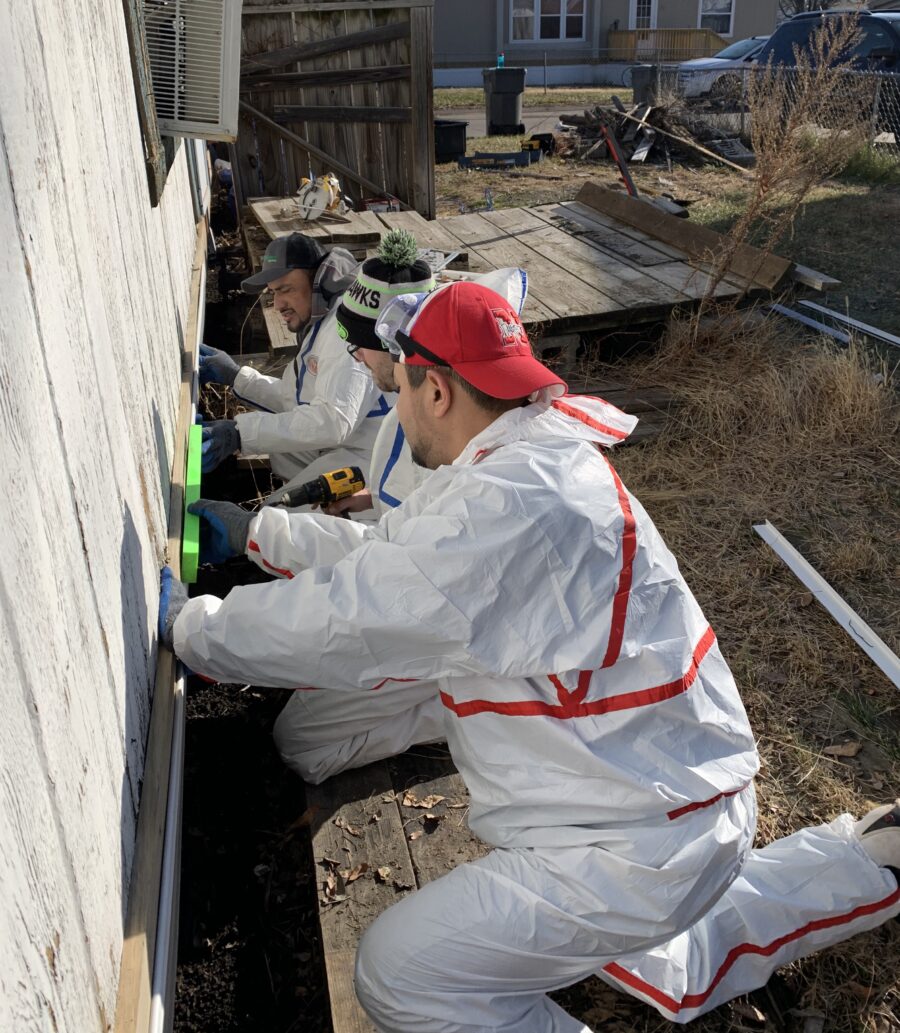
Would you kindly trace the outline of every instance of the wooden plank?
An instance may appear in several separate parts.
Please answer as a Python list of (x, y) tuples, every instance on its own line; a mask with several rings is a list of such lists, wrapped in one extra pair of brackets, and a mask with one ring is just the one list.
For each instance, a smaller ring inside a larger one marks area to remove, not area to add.
[[(385, 181), (385, 171), (388, 167), (384, 143), (384, 134), (378, 125), (363, 123), (351, 127), (354, 139), (355, 166), (373, 179)], [(405, 40), (390, 44), (384, 44), (345, 52), (343, 56), (348, 67), (352, 69), (386, 66), (400, 62), (409, 64), (408, 45)], [(351, 86), (348, 90), (350, 103), (374, 106), (384, 106), (390, 98), (386, 96), (383, 82)], [(374, 14), (371, 10), (350, 10), (343, 13), (347, 32), (356, 31), (376, 26)], [(356, 201), (364, 200), (361, 195)]]
[(303, 122), (322, 122), (337, 123), (341, 122), (386, 124), (391, 123), (409, 123), (412, 119), (412, 109), (404, 107), (376, 108), (329, 105), (323, 106), (275, 105), (274, 118), (278, 123)]
[[(601, 245), (607, 250), (615, 249), (616, 253), (621, 253), (625, 257), (634, 258), (639, 255), (642, 264), (657, 264), (654, 255), (662, 256), (665, 260), (690, 261), (690, 256), (684, 250), (672, 246), (634, 227), (626, 225), (587, 206), (574, 201), (542, 206), (535, 209), (540, 215), (551, 210), (562, 218), (588, 230), (600, 232), (599, 242), (605, 231), (607, 239)], [(650, 251), (629, 252), (629, 240), (642, 244)], [(621, 240), (621, 245), (611, 245), (608, 240)], [(571, 226), (565, 225), (567, 232), (576, 232)]]
[[(492, 849), (472, 833), (467, 824), (469, 792), (444, 745), (416, 747), (415, 751), (392, 758), (388, 761), (418, 888), (444, 875), (459, 865), (486, 855)], [(420, 802), (434, 796), (445, 798), (428, 808), (417, 806), (413, 801)], [(433, 819), (424, 817), (433, 814)]]
[[(335, 172), (347, 177), (367, 190), (379, 195), (386, 193), (385, 188), (363, 176), (328, 154), (305, 139), (285, 128), (244, 101), (239, 101), (240, 107), (242, 111), (256, 119), (260, 124), (268, 127), (287, 140), (323, 161)], [(401, 204), (408, 208), (408, 204), (400, 199)]]
[[(709, 282), (709, 265), (689, 256), (685, 251), (670, 246), (633, 227), (627, 226), (588, 207), (575, 202), (568, 202), (556, 207), (566, 212), (565, 218), (583, 226), (588, 230), (586, 238), (607, 252), (612, 251), (620, 257), (623, 263), (646, 271), (648, 275), (670, 285), (674, 285), (693, 298), (702, 298), (707, 288), (698, 286)], [(716, 297), (734, 296), (744, 291), (752, 298), (769, 292), (730, 272), (716, 288)], [(667, 262), (649, 264), (635, 259), (627, 242), (631, 238), (670, 256)], [(543, 206), (539, 213), (543, 218), (549, 206)], [(680, 264), (685, 267), (679, 272), (675, 267)], [(604, 233), (612, 234), (608, 239), (604, 239)], [(616, 240), (626, 242), (617, 245)]]
[[(386, 188), (392, 195), (405, 198), (413, 207), (413, 166), (410, 148), (412, 129), (410, 125), (385, 124), (378, 127), (386, 160), (384, 180)], [(392, 82), (374, 86), (378, 105), (412, 107), (413, 99), (409, 82)], [(373, 49), (373, 57), (380, 62), (389, 63), (401, 55), (411, 63), (412, 35), (409, 39), (399, 42), (381, 44)], [(375, 24), (384, 24), (396, 18), (396, 12), (384, 10), (369, 10), (369, 16)]]
[(529, 273), (529, 297), (536, 300), (551, 313), (554, 325), (563, 320), (591, 313), (609, 312), (618, 307), (610, 299), (579, 279), (571, 277), (560, 265), (532, 250), (521, 235), (511, 236), (509, 232), (491, 224), (485, 216), (478, 212), (444, 220), (452, 232), (466, 242), (469, 248), (497, 267), (511, 266), (524, 268)]
[(264, 73), (242, 76), (240, 88), (257, 90), (270, 89), (280, 89), (290, 86), (298, 87), (341, 86), (348, 86), (408, 79), (410, 75), (410, 64), (399, 64), (385, 67), (326, 69), (308, 72)]
[[(594, 244), (572, 236), (549, 224), (529, 210), (508, 209), (485, 215), (492, 224), (512, 231), (516, 225), (521, 228), (523, 243), (544, 256), (559, 262), (571, 275), (594, 287), (605, 296), (609, 303), (603, 312), (646, 310), (643, 318), (654, 318), (665, 315), (671, 308), (687, 301), (687, 296), (669, 284), (664, 284), (642, 271), (631, 270), (616, 255), (610, 255)], [(515, 223), (510, 217), (509, 212), (517, 212)]]
[[(468, 248), (469, 262), (469, 273), (487, 272), (497, 268), (510, 267), (521, 267), (520, 254), (513, 245), (504, 249), (502, 245), (491, 253), (489, 248), (473, 248), (469, 241), (496, 238), (497, 234), (475, 213), (439, 220), (443, 230), (453, 235), (459, 242), (459, 248)], [(523, 322), (530, 332), (559, 320), (559, 314), (541, 299), (532, 288), (534, 281), (529, 279), (529, 292), (522, 315)], [(467, 273), (455, 273), (445, 270), (442, 274), (442, 279), (466, 280), (471, 278)]]
[[(353, 959), (359, 937), (378, 915), (415, 888), (416, 881), (388, 767), (381, 761), (327, 780), (321, 786), (307, 786), (306, 795), (312, 817), (312, 851), (319, 888), (319, 916), (335, 1033), (373, 1032), (357, 1001), (352, 984)], [(370, 869), (353, 882), (339, 881), (336, 890), (345, 899), (331, 903), (324, 884), (330, 871), (349, 871), (365, 863)], [(376, 878), (376, 868), (391, 868), (385, 881)]]
[[(134, 858), (129, 889), (114, 1028), (116, 1033), (145, 1033), (150, 1017), (152, 970), (156, 941), (165, 818), (168, 796), (174, 703), (175, 659), (171, 651), (161, 646), (159, 650), (141, 795)], [(206, 256), (207, 225), (205, 218), (199, 221), (191, 277), (191, 300), (182, 345), (182, 377), (179, 398), (179, 410), (171, 472), (166, 559), (177, 577), (180, 572), (181, 544), (188, 431), (193, 423), (193, 372), (195, 368), (198, 328), (204, 302), (201, 293)]]
[[(639, 228), (659, 239), (683, 249), (694, 258), (712, 264), (728, 245), (726, 238), (711, 229), (656, 211), (639, 201), (607, 189), (596, 183), (590, 181), (585, 183), (575, 199), (626, 224)], [(772, 290), (776, 290), (792, 270), (792, 262), (774, 254), (767, 254), (747, 244), (738, 244), (729, 263), (729, 269), (748, 280)]]
[(795, 264), (791, 275), (794, 281), (818, 291), (827, 291), (835, 289), (841, 286), (841, 281), (801, 264)]
[(332, 1033), (379, 1033), (360, 1006), (356, 997), (354, 980), (356, 948), (336, 951), (326, 955), (326, 971), (331, 1012), (331, 1025)]
[[(409, 37), (410, 22), (394, 22), (390, 24), (342, 36), (296, 44), (261, 53), (244, 55), (242, 61), (242, 69), (251, 72), (261, 69), (273, 69), (297, 62), (302, 62), (352, 49)], [(335, 6), (342, 10), (342, 5)], [(246, 6), (243, 13), (248, 13)]]
[(410, 151), (412, 182), (411, 204), (420, 213), (430, 219), (434, 218), (436, 201), (435, 194), (434, 167), (435, 163), (434, 144), (433, 78), (433, 13), (431, 9), (419, 7), (410, 11), (411, 32), (410, 47), (412, 117)]
[(461, 251), (461, 257), (466, 254), (464, 246), (459, 239), (447, 232), (440, 221), (424, 219), (417, 211), (391, 212), (377, 213), (379, 219), (387, 229), (398, 228), (406, 229), (413, 233), (420, 246), (446, 252)]

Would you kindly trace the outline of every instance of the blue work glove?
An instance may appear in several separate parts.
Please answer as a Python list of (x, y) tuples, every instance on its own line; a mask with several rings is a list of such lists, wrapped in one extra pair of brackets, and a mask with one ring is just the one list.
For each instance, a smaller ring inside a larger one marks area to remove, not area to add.
[(246, 553), (250, 525), (255, 515), (230, 502), (201, 499), (189, 504), (188, 511), (201, 518), (201, 562), (219, 564), (232, 557)]
[(218, 420), (203, 424), (201, 454), (202, 458), (201, 463), (202, 473), (209, 473), (216, 469), (225, 459), (236, 452), (240, 451), (241, 445), (240, 435), (235, 420)]
[(158, 621), (158, 630), (160, 642), (173, 650), (173, 634), (174, 624), (179, 614), (189, 598), (186, 585), (175, 576), (169, 565), (162, 568), (160, 576), (160, 597)]
[(215, 383), (233, 386), (235, 379), (240, 368), (228, 354), (223, 351), (201, 343), (199, 362), (199, 378), (200, 384)]

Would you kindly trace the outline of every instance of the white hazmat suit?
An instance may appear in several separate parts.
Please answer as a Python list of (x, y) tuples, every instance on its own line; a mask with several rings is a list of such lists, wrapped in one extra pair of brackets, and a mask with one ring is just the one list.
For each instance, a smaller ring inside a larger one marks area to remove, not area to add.
[[(336, 304), (344, 287), (352, 283), (357, 264), (350, 254), (336, 249), (324, 260), (315, 277), (313, 320), (303, 333), (298, 355), (288, 364), (280, 378), (263, 375), (247, 365), (240, 368), (233, 385), (234, 395), (261, 411), (236, 416), (243, 454), (269, 453), (272, 471), (287, 482), (282, 490), (304, 483), (324, 472), (346, 466), (359, 466), (367, 478), (374, 444), (381, 422), (394, 405), (397, 395), (380, 393), (368, 372), (347, 354), (346, 343), (337, 333)], [(330, 312), (322, 296), (323, 280), (332, 288)]]
[(332, 532), (301, 515), (263, 511), (250, 530), (257, 560), (294, 577), (233, 590), (224, 601), (204, 596), (188, 601), (174, 625), (175, 651), (191, 668), (214, 679), (277, 686), (325, 686), (377, 705), (385, 686), (409, 685), (412, 711), (419, 682), (436, 682), (451, 754), (471, 794), (470, 827), (497, 850), (426, 886), (379, 917), (360, 941), (356, 993), (377, 1027), (386, 1033), (588, 1033), (585, 1027), (552, 1002), (546, 992), (598, 973), (681, 1021), (765, 982), (775, 965), (885, 920), (900, 910), (900, 892), (892, 875), (869, 859), (846, 816), (754, 852), (756, 748), (740, 698), (714, 635), (653, 524), (596, 446), (630, 430), (611, 406), (606, 419), (585, 412), (583, 402), (568, 398), (509, 411), (473, 439), (452, 465), (440, 467), (404, 502), (373, 527), (332, 520)]

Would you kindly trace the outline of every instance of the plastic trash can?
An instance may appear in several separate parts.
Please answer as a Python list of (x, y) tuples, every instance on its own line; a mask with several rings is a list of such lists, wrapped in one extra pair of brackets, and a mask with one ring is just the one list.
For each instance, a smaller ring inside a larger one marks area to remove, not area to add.
[(483, 69), (483, 75), (487, 131), (487, 135), (512, 135), (525, 133), (525, 128), (522, 119), (522, 97), (525, 87), (526, 67), (503, 67)]
[(469, 123), (465, 121), (458, 121), (446, 119), (434, 119), (434, 128), (435, 163), (439, 164), (457, 161), (466, 154), (466, 131)]

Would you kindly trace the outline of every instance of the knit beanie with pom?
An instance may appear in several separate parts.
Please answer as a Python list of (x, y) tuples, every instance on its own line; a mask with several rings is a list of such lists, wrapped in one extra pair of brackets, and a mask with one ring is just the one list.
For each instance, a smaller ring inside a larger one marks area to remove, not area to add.
[(337, 314), (338, 333), (349, 344), (361, 348), (383, 351), (387, 350), (375, 333), (376, 320), (389, 302), (401, 294), (430, 292), (435, 286), (433, 274), (427, 263), (417, 258), (418, 248), (415, 238), (407, 229), (393, 229), (386, 234), (375, 257), (364, 262), (360, 268), (355, 281), (344, 293)]

